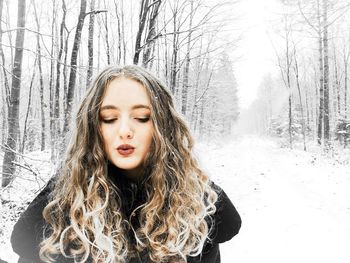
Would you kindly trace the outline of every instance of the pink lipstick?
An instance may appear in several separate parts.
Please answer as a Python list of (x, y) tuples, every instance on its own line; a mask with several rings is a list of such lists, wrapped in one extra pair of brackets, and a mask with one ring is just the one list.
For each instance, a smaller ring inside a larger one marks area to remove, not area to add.
[(117, 150), (119, 154), (124, 155), (122, 156), (126, 156), (129, 155), (133, 153), (135, 148), (132, 146), (128, 144), (125, 144), (118, 146)]

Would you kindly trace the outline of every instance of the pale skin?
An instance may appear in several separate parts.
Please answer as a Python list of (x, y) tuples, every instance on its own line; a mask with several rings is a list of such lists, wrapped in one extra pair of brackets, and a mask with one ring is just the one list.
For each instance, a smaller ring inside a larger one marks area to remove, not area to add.
[[(134, 80), (124, 77), (118, 77), (110, 82), (106, 90), (102, 103), (100, 113), (100, 127), (102, 134), (105, 149), (107, 157), (112, 164), (126, 172), (126, 176), (136, 181), (142, 173), (143, 164), (151, 146), (154, 129), (153, 124), (150, 118), (151, 112), (150, 100), (145, 87), (140, 83)], [(128, 144), (134, 148), (131, 154), (121, 154), (117, 147)]]

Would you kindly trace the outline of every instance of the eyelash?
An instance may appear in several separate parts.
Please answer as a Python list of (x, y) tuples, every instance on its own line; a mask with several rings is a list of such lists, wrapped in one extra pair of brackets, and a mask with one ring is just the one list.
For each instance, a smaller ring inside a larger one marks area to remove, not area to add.
[(111, 124), (112, 123), (116, 120), (118, 119), (102, 119), (102, 122), (107, 124)]
[[(110, 124), (119, 119), (115, 118), (112, 118), (114, 119), (102, 119), (102, 122), (106, 124)], [(150, 117), (145, 117), (141, 118), (134, 118), (138, 121), (142, 123), (145, 123), (149, 121), (150, 119)]]
[(149, 121), (150, 117), (144, 117), (142, 118), (134, 118), (137, 120), (142, 123), (145, 123)]

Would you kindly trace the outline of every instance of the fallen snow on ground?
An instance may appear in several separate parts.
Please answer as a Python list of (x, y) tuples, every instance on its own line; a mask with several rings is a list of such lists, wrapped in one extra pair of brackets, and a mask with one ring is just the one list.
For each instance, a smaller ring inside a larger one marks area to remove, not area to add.
[(13, 226), (20, 214), (28, 205), (40, 191), (46, 183), (50, 177), (51, 166), (50, 159), (50, 153), (46, 151), (45, 152), (37, 151), (21, 156), (17, 162), (19, 167), (22, 167), (13, 182), (7, 188), (0, 188), (1, 192), (0, 193), (2, 202), (0, 202), (0, 259), (8, 261), (10, 263), (18, 261), (18, 257), (12, 250), (10, 243), (10, 236)]
[(211, 146), (200, 144), (197, 149), (199, 157), (214, 181), (220, 185), (229, 196), (241, 215), (243, 223), (240, 233), (230, 241), (221, 245), (222, 263), (252, 263), (256, 262), (285, 263), (335, 262), (340, 263), (350, 262), (350, 171), (350, 167), (344, 155), (331, 158), (316, 152), (311, 153), (302, 151), (280, 148), (278, 143), (272, 140), (246, 136), (238, 140), (227, 143)]
[[(323, 155), (315, 150), (308, 152), (281, 148), (276, 140), (245, 136), (230, 142), (212, 145), (208, 144), (198, 144), (196, 149), (202, 165), (214, 181), (221, 186), (230, 197), (242, 217), (243, 223), (240, 233), (230, 241), (221, 245), (222, 263), (253, 263), (258, 262), (281, 263), (314, 263), (332, 262), (341, 263), (350, 262), (350, 251), (348, 247), (350, 243), (350, 175), (350, 153), (343, 151), (331, 158)], [(13, 223), (9, 220), (4, 220), (5, 230), (0, 243), (0, 257), (10, 262), (16, 262), (16, 257), (10, 252), (9, 237)], [(28, 189), (41, 185), (41, 180), (24, 182), (25, 178), (19, 178), (15, 186), (18, 202), (28, 199), (32, 199), (35, 194)], [(39, 168), (44, 175), (47, 164)], [(7, 214), (5, 219), (11, 215)]]

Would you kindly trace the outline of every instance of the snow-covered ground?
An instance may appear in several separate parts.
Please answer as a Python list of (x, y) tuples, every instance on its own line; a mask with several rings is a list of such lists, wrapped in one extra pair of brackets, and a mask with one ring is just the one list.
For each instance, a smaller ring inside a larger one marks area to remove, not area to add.
[[(230, 241), (221, 245), (222, 263), (253, 263), (258, 262), (281, 263), (314, 263), (332, 262), (341, 263), (350, 262), (350, 251), (348, 247), (350, 243), (350, 190), (350, 154), (346, 151), (341, 151), (342, 155), (338, 155), (331, 158), (324, 156), (315, 150), (310, 152), (281, 148), (277, 141), (249, 136), (245, 136), (233, 141), (214, 145), (198, 144), (196, 149), (203, 165), (214, 181), (222, 187), (229, 196), (241, 215), (243, 222), (240, 233)], [(8, 235), (11, 231), (12, 224), (9, 220), (5, 220), (5, 234), (0, 241), (0, 258), (12, 262), (16, 262), (16, 258), (9, 251)], [(40, 180), (23, 184), (29, 188), (41, 184)], [(28, 192), (28, 188), (17, 197), (21, 199), (26, 198), (23, 194)], [(30, 200), (34, 193), (29, 193)], [(11, 215), (7, 214), (5, 219)]]
[(280, 148), (277, 142), (267, 139), (246, 136), (239, 140), (220, 145), (211, 146), (199, 145), (198, 151), (203, 163), (213, 179), (225, 190), (240, 213), (242, 218), (242, 227), (240, 233), (230, 241), (221, 246), (222, 258), (222, 263), (252, 263), (257, 262), (282, 263), (309, 263), (350, 262), (350, 168), (349, 163), (350, 157), (346, 151), (347, 156), (336, 156), (330, 158), (316, 152), (312, 153), (303, 151)]

